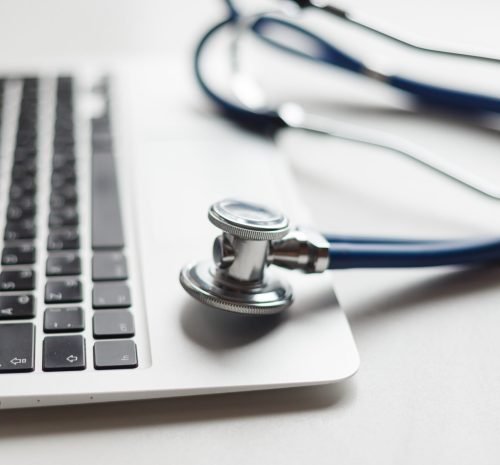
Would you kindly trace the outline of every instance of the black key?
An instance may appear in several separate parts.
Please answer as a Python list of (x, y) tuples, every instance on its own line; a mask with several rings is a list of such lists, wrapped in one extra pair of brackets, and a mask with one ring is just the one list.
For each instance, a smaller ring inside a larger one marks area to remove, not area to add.
[(13, 222), (28, 219), (33, 219), (36, 212), (34, 202), (31, 202), (31, 205), (24, 206), (16, 202), (11, 202), (7, 209), (7, 219)]
[(29, 372), (34, 370), (34, 356), (35, 326), (31, 323), (0, 324), (0, 373), (17, 372)]
[(94, 365), (96, 369), (109, 369), (136, 368), (138, 365), (137, 352), (135, 343), (131, 340), (118, 340), (116, 341), (99, 341), (94, 344)]
[(85, 353), (85, 341), (83, 336), (53, 336), (45, 337), (43, 344), (43, 371), (57, 371), (82, 370), (86, 368)]
[(35, 271), (28, 269), (23, 270), (5, 270), (0, 273), (0, 291), (19, 291), (34, 290), (35, 284)]
[(14, 181), (18, 181), (28, 176), (32, 177), (36, 175), (37, 168), (36, 163), (33, 159), (31, 162), (27, 161), (22, 163), (15, 162), (12, 168), (11, 177)]
[(76, 186), (71, 184), (67, 184), (59, 188), (53, 188), (52, 191), (55, 195), (60, 195), (64, 197), (70, 201), (72, 201), (76, 202), (78, 197)]
[(46, 269), (46, 276), (52, 276), (77, 275), (81, 274), (81, 265), (80, 258), (77, 253), (71, 252), (64, 253), (52, 254), (47, 258)]
[(63, 169), (70, 166), (74, 166), (75, 162), (75, 159), (73, 155), (69, 156), (67, 154), (61, 153), (57, 153), (53, 155), (52, 162), (52, 166), (53, 170), (56, 170)]
[(63, 307), (59, 308), (50, 308), (45, 311), (44, 316), (44, 330), (46, 333), (69, 332), (78, 332), (84, 330), (84, 315), (83, 310), (79, 307)]
[(108, 152), (94, 153), (92, 160), (92, 246), (94, 249), (109, 248), (122, 248), (124, 245), (124, 240), (117, 182), (116, 177), (116, 171), (114, 159), (112, 154)]
[(106, 308), (123, 308), (131, 306), (131, 302), (130, 291), (128, 285), (124, 283), (95, 283), (93, 290), (93, 307), (97, 309)]
[(34, 190), (25, 190), (21, 185), (17, 184), (12, 184), (9, 191), (9, 197), (10, 201), (16, 201), (24, 197), (28, 197), (33, 198), (35, 193)]
[(75, 166), (75, 164), (69, 162), (61, 167), (57, 168), (53, 168), (52, 177), (52, 186), (61, 187), (65, 184), (75, 184), (77, 176)]
[(35, 147), (36, 145), (36, 139), (37, 141), (36, 133), (31, 133), (27, 131), (22, 131), (24, 132), (18, 132), (16, 139), (16, 145), (26, 147), (30, 146), (31, 147)]
[(82, 286), (80, 280), (69, 278), (62, 280), (54, 280), (46, 282), (45, 291), (45, 303), (51, 304), (62, 303), (73, 303), (82, 301)]
[(65, 170), (59, 169), (61, 170), (53, 171), (51, 178), (51, 185), (53, 189), (60, 189), (67, 185), (75, 184), (76, 180), (76, 174), (74, 170), (66, 169)]
[(95, 252), (92, 261), (92, 279), (95, 281), (101, 281), (124, 280), (128, 278), (127, 264), (125, 256), (120, 252)]
[(23, 209), (28, 210), (33, 210), (36, 214), (36, 205), (35, 200), (33, 196), (27, 195), (11, 201), (9, 205), (15, 205)]
[[(54, 141), (53, 145), (55, 154), (62, 154), (68, 157), (74, 157), (74, 148), (75, 144), (73, 139), (67, 137), (69, 133), (65, 131), (65, 137), (60, 137), (61, 133), (59, 132), (58, 136)], [(69, 115), (65, 115), (65, 118), (68, 118)]]
[(35, 258), (36, 250), (34, 246), (30, 244), (23, 244), (19, 245), (8, 246), (3, 249), (2, 256), (2, 265), (20, 265), (31, 264), (35, 263)]
[(0, 320), (32, 318), (35, 316), (35, 308), (33, 295), (0, 295)]
[(54, 211), (49, 214), (49, 227), (53, 228), (55, 227), (76, 226), (79, 220), (78, 213), (76, 209), (72, 207), (67, 207), (60, 210)]
[(14, 158), (14, 162), (17, 163), (27, 162), (36, 163), (37, 152), (36, 148), (26, 148), (16, 147), (15, 149)]
[(129, 310), (105, 310), (103, 311), (96, 312), (93, 318), (93, 334), (96, 339), (103, 338), (121, 338), (134, 336), (135, 330), (133, 316)]
[(36, 236), (36, 227), (33, 220), (26, 219), (19, 222), (11, 222), (7, 223), (4, 233), (4, 241), (27, 240), (34, 239)]
[(79, 235), (76, 229), (72, 228), (66, 228), (64, 229), (56, 230), (49, 233), (47, 244), (47, 249), (51, 251), (54, 250), (65, 250), (78, 249), (80, 245)]
[(59, 209), (70, 206), (74, 206), (77, 202), (77, 199), (75, 198), (72, 199), (56, 193), (52, 193), (50, 197), (50, 205), (51, 209)]
[(36, 181), (35, 176), (26, 176), (20, 179), (19, 179), (12, 183), (11, 190), (17, 188), (15, 187), (22, 189), (23, 192), (28, 193), (34, 193), (36, 190)]

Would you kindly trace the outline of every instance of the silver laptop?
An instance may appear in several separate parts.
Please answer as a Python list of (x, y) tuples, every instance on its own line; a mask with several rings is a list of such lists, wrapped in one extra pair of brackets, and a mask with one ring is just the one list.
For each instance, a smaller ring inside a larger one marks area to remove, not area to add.
[(107, 74), (72, 69), (19, 72), (9, 69), (0, 76), (0, 224), (1, 238), (0, 307), (0, 408), (27, 407), (140, 399), (277, 388), (336, 382), (355, 374), (359, 363), (357, 351), (346, 319), (335, 298), (329, 277), (287, 273), (295, 289), (296, 303), (282, 315), (266, 318), (235, 315), (203, 306), (185, 294), (178, 282), (178, 272), (185, 263), (208, 256), (216, 232), (206, 219), (207, 206), (223, 197), (237, 197), (270, 205), (287, 213), (295, 223), (310, 224), (307, 213), (299, 202), (284, 158), (271, 143), (239, 130), (210, 112), (189, 79), (187, 71), (170, 63), (168, 67), (126, 65)]

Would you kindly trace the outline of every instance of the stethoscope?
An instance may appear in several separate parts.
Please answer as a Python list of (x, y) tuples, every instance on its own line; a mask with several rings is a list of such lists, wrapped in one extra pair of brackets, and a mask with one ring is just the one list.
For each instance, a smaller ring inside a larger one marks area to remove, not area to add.
[[(212, 260), (186, 266), (180, 273), (180, 281), (185, 290), (197, 300), (220, 309), (244, 314), (265, 315), (280, 312), (293, 302), (293, 292), (288, 283), (270, 265), (312, 273), (320, 273), (330, 269), (365, 268), (401, 268), (455, 265), (476, 265), (500, 261), (500, 238), (433, 240), (389, 239), (351, 236), (323, 235), (299, 228), (291, 229), (289, 220), (282, 214), (264, 206), (235, 199), (226, 199), (211, 205), (207, 218), (223, 232), (214, 242)], [(408, 157), (487, 197), (500, 199), (500, 192), (452, 166), (446, 165), (420, 149), (400, 140), (384, 135), (338, 124), (323, 124), (321, 120), (309, 117), (297, 103), (288, 103), (273, 106), (268, 103), (254, 81), (239, 71), (238, 44), (243, 33), (249, 30), (273, 46), (308, 59), (332, 65), (372, 78), (409, 93), (423, 101), (469, 112), (500, 112), (500, 98), (431, 85), (374, 70), (315, 34), (288, 20), (278, 16), (282, 11), (241, 16), (231, 0), (225, 0), (229, 10), (228, 18), (212, 27), (201, 39), (195, 53), (195, 73), (200, 86), (225, 115), (238, 123), (266, 133), (288, 127), (320, 133), (355, 142), (383, 147)], [(230, 100), (215, 91), (204, 77), (201, 64), (203, 53), (211, 38), (223, 28), (235, 27), (237, 33), (232, 44), (233, 85), (234, 100)], [(319, 9), (384, 37), (426, 52), (500, 63), (499, 59), (489, 57), (422, 47), (404, 41), (372, 27), (345, 11), (316, 1), (289, 0), (301, 8)], [(309, 42), (307, 52), (278, 41), (270, 31), (277, 28), (298, 34)]]

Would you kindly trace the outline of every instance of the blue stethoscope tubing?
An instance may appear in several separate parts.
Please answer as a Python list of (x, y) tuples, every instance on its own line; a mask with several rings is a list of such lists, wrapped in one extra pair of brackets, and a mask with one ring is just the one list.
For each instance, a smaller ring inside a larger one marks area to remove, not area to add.
[[(372, 268), (407, 268), (458, 265), (476, 265), (500, 262), (500, 238), (435, 240), (399, 239), (324, 234), (330, 245), (329, 269)], [(297, 25), (278, 18), (261, 16), (250, 27), (263, 40), (286, 51), (305, 58), (335, 66), (355, 73), (371, 76), (362, 62), (343, 52), (315, 34)], [(276, 110), (254, 110), (232, 102), (221, 96), (208, 85), (201, 70), (201, 56), (208, 42), (217, 32), (237, 22), (239, 18), (238, 12), (231, 0), (225, 0), (229, 13), (228, 17), (211, 28), (202, 36), (196, 48), (194, 58), (194, 69), (196, 80), (206, 95), (232, 120), (258, 130), (267, 132), (276, 130), (287, 126)], [(431, 103), (471, 112), (493, 112), (500, 113), (500, 98), (434, 86), (397, 76), (384, 76), (383, 82), (393, 87), (407, 92), (419, 99)], [(265, 29), (271, 27), (283, 27), (301, 34), (315, 42), (317, 52), (314, 56), (303, 53), (275, 41), (265, 35)], [(471, 56), (452, 52), (448, 54), (481, 59), (486, 61), (499, 62), (494, 58)], [(433, 53), (432, 49), (424, 49)]]

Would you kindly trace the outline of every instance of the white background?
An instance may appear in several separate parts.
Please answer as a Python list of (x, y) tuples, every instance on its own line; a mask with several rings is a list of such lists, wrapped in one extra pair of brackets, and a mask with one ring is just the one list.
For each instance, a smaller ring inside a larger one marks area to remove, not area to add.
[[(291, 464), (299, 463), (376, 464), (497, 464), (500, 459), (500, 270), (492, 268), (485, 270), (350, 271), (333, 273), (335, 289), (351, 323), (362, 361), (360, 373), (343, 385), (294, 390), (117, 404), (0, 412), (0, 461), (8, 464), (59, 463), (146, 463)], [(443, 237), (497, 233), (500, 228), (500, 204), (480, 197), (388, 153), (297, 134), (284, 134), (279, 147), (288, 153), (301, 191), (319, 227), (330, 232)], [(0, 65), (44, 63), (53, 59), (87, 57), (106, 63), (123, 58), (152, 57), (168, 61), (170, 54), (185, 56), (187, 67), (196, 36), (224, 12), (216, 0), (182, 1), (0, 1)], [(498, 120), (467, 121), (426, 111), (416, 114), (401, 96), (349, 76), (283, 59), (278, 62), (269, 57), (276, 70), (266, 84), (278, 96), (298, 95), (314, 111), (408, 138), (494, 183), (500, 183)], [(499, 53), (498, 2), (417, 1), (410, 2), (355, 0), (348, 7), (370, 18), (376, 18), (405, 35)], [(475, 87), (500, 94), (500, 71), (487, 66), (470, 66), (405, 54), (353, 36), (335, 21), (328, 33), (378, 66), (453, 86)], [(329, 27), (325, 20), (317, 20), (321, 28)]]

